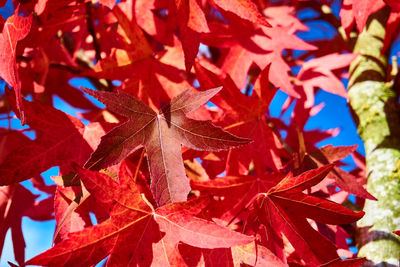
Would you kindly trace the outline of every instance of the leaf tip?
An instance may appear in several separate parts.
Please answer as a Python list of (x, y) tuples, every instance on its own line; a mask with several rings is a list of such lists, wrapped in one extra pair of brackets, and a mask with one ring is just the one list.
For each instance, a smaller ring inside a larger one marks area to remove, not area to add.
[(86, 93), (91, 95), (91, 92), (95, 90), (90, 89), (85, 87), (79, 86), (79, 89)]

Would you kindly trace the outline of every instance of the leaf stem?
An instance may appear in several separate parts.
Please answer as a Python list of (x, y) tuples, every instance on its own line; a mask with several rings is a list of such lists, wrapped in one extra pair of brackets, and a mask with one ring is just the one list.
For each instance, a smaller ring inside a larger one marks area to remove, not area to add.
[(136, 183), (137, 178), (140, 168), (142, 162), (144, 157), (145, 152), (145, 148), (143, 148), (138, 162), (134, 177), (134, 182)]

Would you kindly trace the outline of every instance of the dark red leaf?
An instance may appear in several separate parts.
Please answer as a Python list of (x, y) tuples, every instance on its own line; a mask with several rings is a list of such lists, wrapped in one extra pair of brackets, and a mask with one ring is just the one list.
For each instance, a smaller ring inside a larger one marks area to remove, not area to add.
[(214, 126), (208, 121), (196, 121), (185, 116), (204, 104), (222, 88), (217, 88), (211, 90), (200, 92), (193, 96), (190, 89), (185, 91), (171, 100), (171, 102), (157, 113), (141, 102), (130, 95), (120, 91), (116, 93), (98, 92), (87, 89), (83, 90), (105, 103), (110, 110), (128, 118), (128, 121), (115, 128), (102, 138), (100, 145), (84, 166), (91, 169), (98, 170), (118, 163), (136, 150), (145, 146), (151, 175), (151, 188), (156, 202), (160, 206), (173, 202), (185, 201), (190, 190), (189, 182), (186, 177), (181, 154), (181, 143), (189, 148), (198, 150), (217, 151), (228, 149), (249, 143), (250, 140), (237, 137), (226, 132)]

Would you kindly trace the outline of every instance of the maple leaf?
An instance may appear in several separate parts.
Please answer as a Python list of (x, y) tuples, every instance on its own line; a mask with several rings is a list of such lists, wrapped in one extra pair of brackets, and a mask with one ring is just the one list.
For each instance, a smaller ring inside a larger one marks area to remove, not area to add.
[(369, 16), (379, 10), (385, 6), (385, 2), (382, 0), (344, 0), (343, 7), (340, 12), (341, 21), (347, 35), (349, 37), (352, 28), (355, 22), (357, 26), (359, 33), (362, 32)]
[(40, 39), (45, 37), (42, 32), (38, 32), (37, 27), (33, 26), (31, 30), (33, 33), (23, 40), (21, 45), (28, 45), (33, 47), (24, 50), (23, 60), (19, 60), (18, 71), (21, 82), (21, 87), (25, 93), (44, 94), (54, 94), (61, 98), (69, 104), (75, 107), (85, 109), (93, 109), (97, 107), (85, 97), (83, 92), (78, 89), (71, 86), (69, 82), (75, 75), (66, 68), (62, 69), (61, 66), (66, 66), (70, 64), (75, 73), (79, 71), (71, 55), (65, 48), (59, 39), (51, 38), (42, 46), (36, 47), (35, 40), (31, 35), (38, 34)]
[(201, 205), (193, 205), (193, 201), (182, 203), (173, 203), (154, 210), (152, 206), (139, 191), (131, 176), (126, 172), (121, 172), (119, 176), (119, 183), (111, 179), (107, 175), (87, 170), (79, 170), (79, 176), (96, 200), (109, 210), (110, 218), (102, 223), (85, 229), (79, 232), (71, 233), (67, 239), (59, 243), (49, 250), (28, 261), (26, 264), (58, 266), (84, 265), (88, 266), (96, 263), (109, 255), (107, 266), (145, 265), (162, 266), (175, 266), (183, 261), (179, 255), (177, 245), (179, 241), (183, 242), (192, 246), (204, 248), (225, 248), (237, 245), (242, 245), (251, 242), (253, 238), (233, 231), (209, 221), (198, 218), (192, 215), (202, 209)]
[[(223, 197), (221, 209), (231, 216), (222, 217), (226, 220), (230, 220), (234, 214), (230, 211), (249, 210), (249, 217), (245, 221), (246, 228), (258, 229), (260, 223), (265, 227), (267, 239), (263, 244), (277, 255), (282, 255), (282, 239), (281, 234), (285, 235), (296, 251), (307, 264), (314, 265), (325, 263), (338, 258), (335, 245), (311, 227), (305, 218), (309, 218), (318, 222), (328, 224), (342, 224), (354, 222), (363, 216), (363, 212), (356, 213), (336, 203), (310, 195), (301, 192), (322, 181), (333, 167), (329, 165), (303, 173), (294, 178), (291, 173), (282, 179), (282, 174), (271, 175), (261, 178), (248, 176), (219, 178), (208, 182), (197, 182), (192, 185), (203, 193)], [(272, 181), (282, 180), (276, 185), (271, 187)], [(234, 195), (236, 200), (232, 201)], [(218, 209), (216, 205), (213, 209)]]
[[(93, 69), (85, 71), (83, 74), (93, 77), (124, 81), (120, 89), (133, 95), (151, 107), (159, 108), (158, 104), (169, 100), (175, 95), (180, 93), (191, 85), (184, 78), (183, 69), (185, 68), (182, 48), (177, 38), (171, 38), (172, 47), (167, 47), (163, 50), (154, 52), (142, 31), (136, 23), (131, 2), (121, 2), (113, 9), (112, 16), (104, 22), (111, 23), (118, 21), (119, 25), (116, 31), (106, 31), (104, 37), (107, 41), (112, 38), (117, 41), (111, 48), (107, 58), (99, 60)], [(136, 43), (140, 45), (132, 46), (131, 43)]]
[[(56, 220), (56, 228), (53, 241), (56, 243), (68, 238), (69, 233), (79, 231), (89, 226), (93, 226), (90, 216), (90, 212), (95, 215), (98, 223), (102, 222), (109, 217), (107, 211), (101, 206), (96, 203), (96, 199), (90, 196), (77, 207), (70, 203), (75, 203), (76, 199), (81, 199), (80, 195), (82, 190), (81, 186), (70, 186), (58, 186), (54, 198), (54, 216)], [(70, 209), (71, 205), (74, 209)]]
[(30, 30), (32, 22), (32, 15), (25, 17), (18, 16), (18, 9), (16, 9), (15, 14), (8, 18), (3, 26), (2, 32), (0, 34), (0, 49), (2, 56), (0, 59), (0, 76), (9, 84), (14, 88), (17, 106), (19, 113), (20, 111), (21, 121), (24, 126), (25, 123), (25, 117), (21, 97), (21, 89), (18, 74), (16, 60), (16, 50), (17, 42), (21, 40), (27, 36)]
[[(224, 110), (224, 114), (215, 122), (237, 135), (244, 133), (254, 141), (247, 146), (230, 152), (226, 170), (228, 175), (245, 174), (248, 170), (250, 162), (253, 161), (257, 170), (262, 170), (269, 169), (276, 170), (282, 168), (281, 157), (288, 157), (279, 141), (277, 136), (270, 128), (267, 123), (265, 114), (268, 112), (268, 108), (277, 89), (270, 88), (268, 77), (269, 67), (262, 71), (255, 81), (251, 97), (248, 97), (239, 90), (234, 83), (229, 75), (210, 63), (204, 60), (197, 60), (194, 66), (199, 82), (203, 88), (210, 88), (218, 86), (225, 86), (219, 95), (214, 98), (213, 103), (220, 107)], [(244, 153), (248, 153), (248, 157), (240, 157)]]
[(363, 30), (369, 16), (385, 6), (385, 3), (381, 0), (353, 0), (352, 6), (355, 19), (359, 33), (361, 33)]
[[(281, 121), (271, 118), (270, 120), (278, 132), (282, 130), (287, 131), (287, 135), (285, 139), (286, 147), (291, 149), (291, 151), (295, 151), (302, 155), (307, 151), (317, 150), (317, 143), (323, 140), (337, 135), (341, 131), (337, 128), (322, 131), (318, 129), (305, 130), (306, 124), (310, 118), (320, 112), (324, 105), (323, 103), (312, 107), (307, 107), (305, 98), (296, 99), (290, 122), (288, 126)], [(284, 114), (294, 101), (294, 98), (287, 98), (281, 114)]]
[(188, 114), (207, 102), (210, 98), (219, 92), (222, 88), (216, 88), (191, 95), (191, 88), (185, 91), (171, 100), (172, 101), (157, 113), (141, 102), (130, 95), (121, 91), (115, 93), (95, 91), (83, 88), (85, 92), (93, 96), (105, 104), (112, 111), (129, 119), (128, 121), (110, 131), (103, 137), (99, 146), (84, 166), (94, 170), (99, 170), (118, 163), (126, 158), (129, 154), (143, 146), (145, 147), (151, 176), (151, 188), (156, 201), (159, 206), (172, 202), (185, 201), (190, 190), (189, 182), (185, 174), (181, 151), (181, 144), (191, 149), (211, 151), (218, 151), (235, 147), (249, 143), (250, 140), (237, 137), (214, 126), (208, 121), (198, 121), (188, 118)]
[(200, 42), (200, 34), (210, 32), (205, 15), (202, 9), (197, 0), (181, 1), (174, 0), (176, 12), (176, 17), (179, 18), (178, 21), (181, 36), (180, 37), (182, 43), (183, 49), (185, 56), (185, 67), (187, 72), (189, 72), (194, 62), (194, 60), (197, 55)]
[[(34, 220), (42, 221), (52, 219), (53, 195), (37, 202), (38, 195), (35, 195), (23, 186), (18, 184), (0, 187), (0, 226), (1, 224), (0, 233), (0, 257), (7, 232), (10, 228), (12, 237), (14, 253), (16, 261), (20, 264), (23, 264), (25, 260), (25, 243), (22, 231), (22, 220), (24, 216), (26, 216)], [(44, 189), (50, 192), (54, 191), (54, 186), (48, 186)]]
[[(25, 260), (25, 243), (22, 231), (22, 220), (24, 216), (28, 217), (35, 220), (44, 220), (52, 218), (53, 197), (51, 196), (40, 201), (35, 200), (39, 195), (35, 195), (25, 187), (19, 184), (15, 184), (7, 186), (0, 186), (0, 257), (3, 250), (3, 247), (8, 230), (11, 230), (13, 243), (14, 257), (19, 264), (23, 264)], [(0, 163), (5, 160), (10, 152), (29, 143), (30, 140), (20, 132), (7, 130), (0, 128), (0, 148), (1, 146)], [(54, 186), (45, 186), (42, 177), (36, 177), (31, 180), (35, 189), (53, 195), (54, 193)]]
[(233, 25), (227, 26), (217, 22), (209, 25), (213, 34), (208, 35), (204, 35), (203, 42), (210, 46), (223, 47), (229, 46), (229, 51), (225, 57), (221, 68), (229, 74), (239, 88), (244, 88), (246, 80), (247, 73), (253, 63), (254, 63), (263, 71), (269, 64), (270, 66), (268, 77), (271, 83), (293, 97), (301, 97), (294, 89), (290, 81), (289, 74), (290, 68), (283, 58), (282, 53), (284, 49), (309, 50), (314, 50), (316, 47), (307, 43), (295, 36), (291, 31), (292, 26), (268, 28), (264, 27), (258, 28), (253, 28), (242, 24), (238, 21), (234, 21)]
[(3, 246), (7, 232), (10, 228), (13, 238), (13, 242), (14, 254), (16, 259), (18, 263), (22, 264), (25, 260), (25, 243), (22, 232), (22, 218), (27, 208), (32, 208), (34, 202), (35, 196), (28, 190), (24, 187), (18, 184), (10, 186), (4, 186), (0, 187), (0, 209), (1, 219), (0, 221), (2, 226), (0, 233), (0, 251), (3, 251)]
[[(31, 178), (54, 166), (60, 166), (67, 173), (73, 170), (68, 166), (70, 162), (84, 163), (91, 153), (96, 147), (99, 140), (104, 131), (99, 123), (94, 123), (85, 127), (82, 122), (78, 119), (52, 107), (35, 102), (29, 102), (24, 100), (23, 102), (25, 107), (27, 124), (36, 131), (37, 138), (15, 149), (8, 154), (6, 159), (0, 165), (0, 185), (8, 185)], [(46, 120), (41, 119), (45, 116)]]
[[(342, 224), (351, 223), (361, 218), (365, 212), (360, 212), (356, 213), (336, 203), (313, 196), (302, 193), (302, 191), (320, 183), (332, 168), (331, 164), (320, 168), (303, 173), (295, 178), (290, 174), (286, 177), (278, 184), (272, 188), (263, 196), (256, 200), (255, 209), (257, 212), (257, 216), (267, 230), (267, 234), (278, 237), (280, 232), (284, 234), (289, 241), (293, 246), (298, 255), (308, 264), (315, 265), (326, 263), (338, 258), (336, 251), (336, 247), (327, 239), (311, 227), (306, 218), (312, 219), (317, 222), (328, 224)], [(268, 241), (270, 245), (277, 242), (273, 238)]]
[[(332, 145), (328, 145), (316, 150), (312, 151), (308, 153), (304, 156), (301, 169), (306, 170), (317, 167), (321, 167), (327, 164), (334, 163), (345, 158), (353, 152), (354, 152), (357, 146), (345, 146), (333, 147)], [(328, 176), (335, 179), (337, 185), (342, 189), (352, 194), (356, 195), (360, 197), (375, 200), (377, 199), (367, 192), (363, 185), (365, 185), (365, 181), (359, 179), (355, 176), (349, 173), (344, 171), (338, 167), (334, 166)]]
[(307, 98), (306, 103), (306, 107), (312, 107), (314, 104), (314, 88), (321, 88), (326, 91), (343, 97), (347, 99), (347, 93), (345, 88), (343, 84), (336, 76), (332, 71), (346, 67), (355, 59), (357, 55), (351, 54), (341, 54), (334, 53), (319, 58), (315, 58), (305, 62), (297, 75), (297, 77), (302, 84), (305, 93)]

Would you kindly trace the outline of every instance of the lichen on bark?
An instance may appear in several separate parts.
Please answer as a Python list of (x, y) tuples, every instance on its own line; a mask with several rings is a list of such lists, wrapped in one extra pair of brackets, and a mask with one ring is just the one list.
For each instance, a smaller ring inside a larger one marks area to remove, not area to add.
[(391, 232), (400, 228), (400, 121), (399, 117), (400, 111), (397, 97), (392, 87), (392, 83), (386, 81), (387, 65), (387, 58), (381, 53), (385, 32), (385, 26), (390, 9), (384, 8), (370, 17), (365, 30), (358, 37), (353, 51), (359, 55), (350, 66), (349, 97), (350, 105), (355, 114), (358, 125), (358, 132), (365, 145), (366, 160), (368, 177), (367, 188), (370, 193), (376, 197), (379, 201), (366, 200), (364, 210), (366, 215), (356, 224), (359, 230), (357, 241), (359, 248), (358, 257), (367, 257), (368, 262), (364, 266), (399, 266), (400, 239)]

